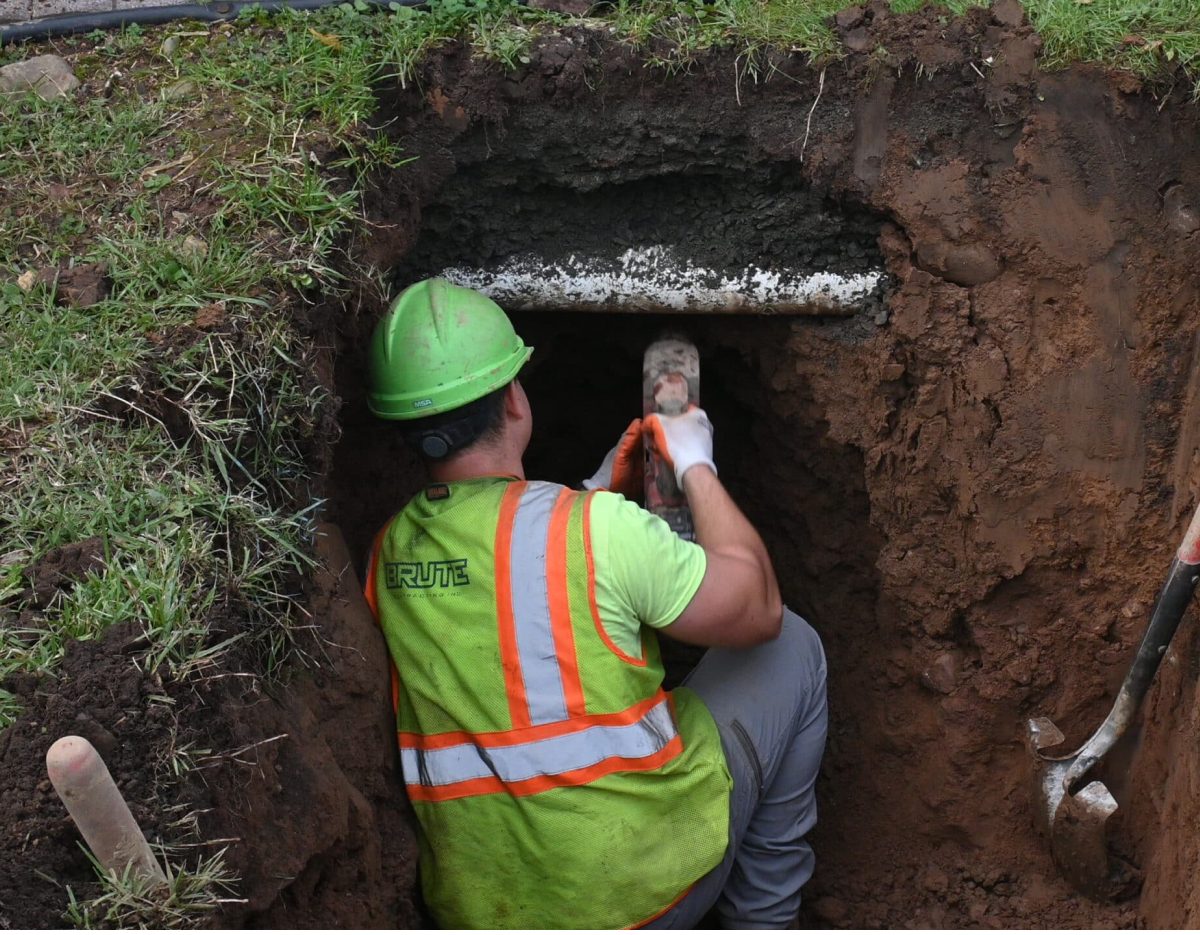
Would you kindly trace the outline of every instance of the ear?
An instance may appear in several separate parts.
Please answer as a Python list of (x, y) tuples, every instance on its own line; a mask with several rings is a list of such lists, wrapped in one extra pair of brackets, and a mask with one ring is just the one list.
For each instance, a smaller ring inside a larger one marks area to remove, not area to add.
[(518, 380), (514, 379), (506, 388), (504, 396), (505, 411), (508, 418), (516, 420), (522, 418), (525, 413), (527, 402), (524, 392), (520, 385)]

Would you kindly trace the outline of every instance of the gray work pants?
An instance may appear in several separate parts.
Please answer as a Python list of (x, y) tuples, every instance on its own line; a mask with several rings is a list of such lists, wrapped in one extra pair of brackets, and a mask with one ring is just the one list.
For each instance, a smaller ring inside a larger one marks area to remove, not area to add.
[(811, 877), (815, 856), (804, 838), (816, 823), (815, 783), (827, 734), (826, 663), (819, 636), (801, 617), (785, 609), (781, 635), (775, 641), (748, 649), (710, 649), (683, 683), (703, 699), (718, 727), (733, 783), (730, 804), (729, 845), (723, 862), (699, 880), (680, 902), (646, 929), (692, 929), (713, 906), (725, 928), (782, 929), (792, 926), (800, 907), (800, 888)]

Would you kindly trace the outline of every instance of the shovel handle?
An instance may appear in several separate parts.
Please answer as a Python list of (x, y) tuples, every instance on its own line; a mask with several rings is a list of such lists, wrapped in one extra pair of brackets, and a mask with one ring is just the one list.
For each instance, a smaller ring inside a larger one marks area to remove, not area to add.
[(1111, 711), (1100, 727), (1078, 752), (1063, 781), (1064, 787), (1068, 792), (1088, 770), (1106, 754), (1129, 727), (1149, 688), (1200, 580), (1200, 504), (1198, 504), (1155, 603), (1147, 628)]

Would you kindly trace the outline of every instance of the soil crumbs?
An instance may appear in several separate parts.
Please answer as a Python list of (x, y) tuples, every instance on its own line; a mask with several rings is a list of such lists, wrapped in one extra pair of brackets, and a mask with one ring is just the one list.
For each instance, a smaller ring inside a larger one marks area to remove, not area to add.
[(100, 641), (72, 642), (57, 676), (12, 675), (4, 685), (26, 709), (22, 717), (0, 735), (0, 769), (4, 776), (5, 793), (0, 799), (0, 878), (6, 882), (0, 893), (0, 927), (61, 926), (69, 885), (77, 898), (86, 899), (99, 894), (100, 888), (75, 826), (47, 778), (45, 756), (53, 742), (66, 734), (86, 737), (99, 752), (149, 841), (171, 838), (167, 824), (185, 817), (165, 811), (159, 782), (170, 773), (169, 755), (179, 742), (179, 721), (186, 713), (157, 677), (146, 675), (137, 666), (134, 653), (144, 648), (140, 626), (120, 623), (108, 630)]

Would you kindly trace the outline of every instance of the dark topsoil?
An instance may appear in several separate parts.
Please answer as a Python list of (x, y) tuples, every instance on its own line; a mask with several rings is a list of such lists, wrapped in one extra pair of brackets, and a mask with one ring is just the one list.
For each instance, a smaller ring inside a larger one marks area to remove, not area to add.
[[(769, 543), (788, 602), (819, 628), (829, 657), (832, 728), (821, 783), (817, 874), (805, 892), (807, 921), (832, 926), (1040, 926), (1183, 925), (1200, 918), (1195, 828), (1200, 808), (1200, 710), (1194, 690), (1200, 653), (1190, 613), (1150, 697), (1144, 731), (1106, 776), (1122, 805), (1114, 844), (1146, 877), (1140, 901), (1097, 907), (1069, 893), (1032, 828), (1020, 727), (1029, 715), (1050, 715), (1077, 741), (1105, 714), (1197, 492), (1200, 290), (1194, 263), (1200, 194), (1200, 118), (1179, 89), (1165, 97), (1095, 69), (1037, 73), (1038, 40), (1011, 0), (943, 25), (935, 11), (893, 18), (881, 3), (838, 17), (854, 53), (821, 73), (790, 54), (763, 55), (761, 80), (735, 82), (737, 51), (702, 57), (686, 75), (668, 76), (599, 33), (577, 30), (542, 40), (528, 65), (509, 75), (453, 44), (427, 61), (409, 88), (382, 88), (380, 119), (418, 161), (379, 183), (370, 237), (350, 248), (382, 268), (436, 262), (425, 237), (479, 260), (562, 237), (561, 223), (536, 221), (557, 203), (585, 203), (589, 193), (701, 191), (700, 176), (729, 192), (696, 205), (698, 224), (736, 190), (782, 193), (822, 210), (847, 250), (870, 224), (892, 278), (885, 314), (836, 323), (740, 320), (697, 324), (723, 475)], [(86, 712), (119, 742), (114, 765), (148, 828), (163, 829), (165, 816), (149, 791), (171, 719), (218, 754), (278, 736), (198, 774), (180, 794), (198, 805), (207, 838), (237, 838), (228, 851), (250, 901), (223, 921), (257, 925), (413, 925), (421, 920), (413, 905), (413, 837), (396, 770), (383, 649), (358, 596), (347, 552), (332, 544), (309, 606), (327, 662), (269, 689), (237, 676), (164, 689), (172, 708), (132, 670), (118, 636), (73, 651), (63, 680), (15, 685), (29, 711), (0, 741), (5, 793), (0, 865), (19, 884), (0, 893), (0, 914), (12, 925), (55, 925), (64, 894), (35, 870), (78, 888), (89, 877), (39, 762), (51, 738)], [(531, 471), (566, 482), (584, 475), (638, 404), (607, 403), (595, 438), (572, 423), (591, 369), (640, 354), (646, 324), (522, 322), (540, 348), (528, 380), (541, 427), (562, 442), (531, 450)], [(326, 491), (357, 560), (372, 532), (420, 483), (413, 461), (362, 415), (362, 344), (383, 304), (364, 283), (354, 305), (318, 337), (337, 346), (343, 433)], [(636, 244), (656, 235), (653, 212), (639, 212), (615, 235)], [(137, 687), (101, 705), (92, 694), (127, 684)], [(579, 377), (549, 358), (580, 353)], [(754, 211), (754, 192), (729, 210)]]
[(45, 753), (57, 738), (71, 734), (87, 737), (102, 755), (140, 825), (151, 840), (164, 835), (167, 818), (156, 802), (157, 782), (168, 765), (159, 759), (168, 752), (176, 715), (160, 681), (142, 675), (125, 649), (139, 638), (140, 627), (122, 624), (111, 628), (103, 641), (72, 644), (55, 683), (29, 676), (13, 677), (7, 686), (26, 707), (25, 716), (0, 735), (0, 764), (3, 768), (4, 793), (0, 800), (0, 881), (0, 925), (5, 927), (61, 926), (68, 884), (81, 899), (98, 893), (88, 859), (78, 844), (79, 836), (46, 776)]
[[(399, 919), (413, 920), (414, 843), (395, 756), (395, 732), (388, 701), (386, 650), (366, 604), (338, 529), (321, 527), (316, 545), (320, 566), (307, 588), (307, 607), (321, 629), (304, 648), (319, 666), (295, 669), (284, 682), (266, 686), (246, 670), (255, 667), (234, 653), (182, 684), (144, 673), (139, 665), (148, 647), (136, 623), (114, 625), (100, 641), (72, 643), (56, 676), (13, 675), (5, 685), (25, 708), (22, 718), (0, 735), (0, 773), (5, 791), (0, 800), (0, 928), (62, 927), (68, 885), (79, 899), (98, 895), (98, 887), (74, 826), (46, 777), (45, 753), (56, 738), (73, 733), (88, 738), (100, 752), (148, 839), (180, 846), (171, 859), (194, 867), (197, 855), (223, 850), (242, 883), (221, 924), (276, 927), (387, 926)], [(52, 599), (47, 582), (66, 589), (99, 559), (95, 541), (50, 551), (29, 573), (37, 588), (34, 608), (17, 625), (34, 626), (36, 607)], [(222, 635), (237, 623), (213, 624)]]
[(439, 191), (437, 201), (423, 212), (421, 238), (393, 273), (399, 283), (417, 281), (457, 264), (489, 266), (508, 257), (531, 253), (548, 264), (578, 255), (613, 269), (631, 246), (667, 244), (694, 264), (724, 275), (739, 275), (750, 257), (758, 264), (777, 264), (804, 274), (820, 271), (852, 274), (882, 267), (878, 238), (879, 219), (867, 211), (847, 212), (845, 206), (829, 201), (784, 167), (718, 167), (681, 174), (619, 182), (608, 180), (587, 192), (539, 179), (499, 177), (505, 169), (486, 161), (475, 171), (456, 174)]

